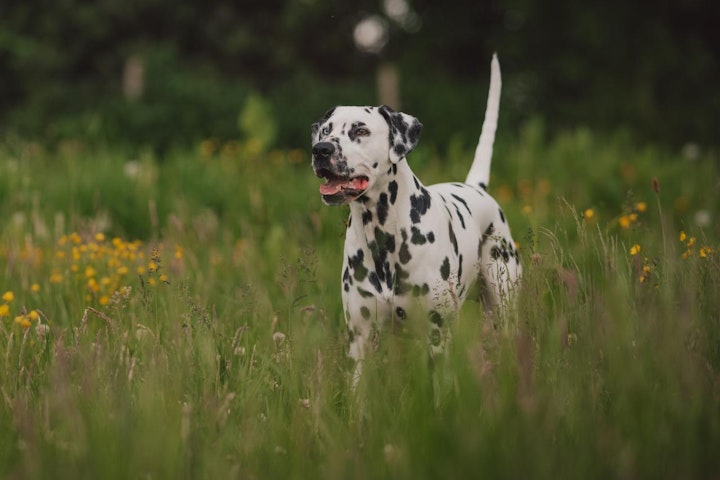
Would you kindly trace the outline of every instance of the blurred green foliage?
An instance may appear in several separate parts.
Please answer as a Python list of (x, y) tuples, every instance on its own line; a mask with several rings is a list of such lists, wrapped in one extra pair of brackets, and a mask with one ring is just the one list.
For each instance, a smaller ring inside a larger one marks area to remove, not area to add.
[[(645, 140), (681, 145), (690, 142), (716, 145), (720, 97), (720, 39), (714, 20), (720, 12), (714, 3), (700, 0), (668, 4), (593, 0), (579, 4), (562, 0), (550, 4), (521, 0), (465, 1), (395, 0), (340, 3), (328, 0), (244, 2), (235, 3), (213, 0), (199, 4), (155, 0), (143, 2), (64, 0), (46, 3), (5, 0), (0, 7), (0, 133), (45, 140), (78, 138), (166, 148), (207, 138), (237, 139), (237, 118), (249, 102), (262, 101), (274, 114), (277, 132), (272, 147), (305, 147), (309, 124), (333, 104), (375, 104), (375, 73), (381, 62), (392, 62), (399, 68), (401, 106), (419, 117), (427, 126), (425, 139), (446, 146), (455, 135), (464, 140), (475, 137), (484, 110), (490, 53), (498, 50), (505, 75), (501, 119), (507, 132), (516, 132), (529, 118), (544, 117), (549, 135), (580, 124), (610, 132), (620, 129)], [(377, 54), (360, 53), (353, 41), (354, 26), (369, 15), (378, 15), (387, 28), (388, 44)], [(130, 58), (139, 58), (144, 67), (142, 94), (135, 101), (123, 97), (123, 72)], [(394, 20), (388, 5), (402, 6), (413, 14), (411, 23)]]
[(244, 138), (253, 139), (258, 142), (258, 148), (263, 151), (269, 149), (275, 143), (277, 132), (277, 126), (270, 106), (266, 100), (256, 94), (251, 94), (247, 99), (238, 119), (238, 127)]

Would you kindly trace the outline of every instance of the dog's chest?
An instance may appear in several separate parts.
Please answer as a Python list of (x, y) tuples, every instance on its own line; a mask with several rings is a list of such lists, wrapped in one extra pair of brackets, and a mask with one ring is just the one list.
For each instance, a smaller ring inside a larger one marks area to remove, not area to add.
[(480, 231), (467, 215), (460, 221), (454, 208), (447, 208), (440, 197), (434, 196), (426, 208), (400, 200), (387, 219), (359, 212), (352, 216), (346, 237), (342, 278), (344, 304), (351, 314), (353, 310), (370, 311), (377, 318), (396, 314), (400, 311), (423, 309), (443, 312), (457, 309), (477, 275), (477, 253)]

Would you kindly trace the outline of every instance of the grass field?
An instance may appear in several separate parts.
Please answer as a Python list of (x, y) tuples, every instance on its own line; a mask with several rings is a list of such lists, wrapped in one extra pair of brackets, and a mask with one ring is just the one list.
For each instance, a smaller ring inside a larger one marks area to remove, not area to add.
[[(196, 150), (174, 152), (163, 157), (67, 142), (50, 151), (33, 143), (6, 141), (0, 152), (0, 478), (171, 478), (717, 478), (720, 474), (720, 186), (719, 156), (689, 148), (680, 153), (635, 145), (623, 137), (599, 139), (583, 128), (546, 143), (540, 124), (529, 124), (517, 140), (497, 144), (490, 190), (507, 212), (526, 272), (517, 312), (495, 328), (487, 325), (481, 304), (469, 300), (451, 326), (453, 343), (446, 356), (429, 371), (424, 317), (409, 318), (405, 334), (384, 336), (356, 392), (351, 392), (339, 287), (341, 256), (346, 209), (322, 206), (306, 151), (260, 152), (255, 143), (203, 142)], [(410, 157), (414, 169), (426, 183), (462, 179), (469, 167), (472, 146), (455, 142), (444, 153), (425, 146)]]

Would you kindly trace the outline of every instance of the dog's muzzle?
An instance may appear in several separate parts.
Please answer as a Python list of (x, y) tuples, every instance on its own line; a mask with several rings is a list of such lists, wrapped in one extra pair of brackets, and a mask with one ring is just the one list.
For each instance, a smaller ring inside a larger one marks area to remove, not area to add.
[(325, 202), (329, 204), (341, 204), (349, 202), (357, 198), (364, 193), (368, 186), (369, 182), (368, 177), (361, 175), (351, 177), (344, 162), (340, 163), (334, 156), (336, 149), (335, 145), (330, 142), (319, 142), (313, 146), (312, 150), (313, 158), (313, 168), (317, 177), (326, 179), (326, 182), (320, 186), (319, 190), (322, 195)]

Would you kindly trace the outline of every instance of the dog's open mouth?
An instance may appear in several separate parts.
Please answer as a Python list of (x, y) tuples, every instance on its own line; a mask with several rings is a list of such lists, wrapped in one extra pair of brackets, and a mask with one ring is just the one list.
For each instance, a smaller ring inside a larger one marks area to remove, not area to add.
[(326, 183), (322, 184), (319, 190), (322, 195), (329, 196), (340, 194), (353, 197), (361, 195), (368, 187), (369, 181), (368, 177), (364, 176), (349, 177), (345, 176), (339, 176), (326, 169), (321, 169), (316, 172), (317, 177), (326, 179)]

